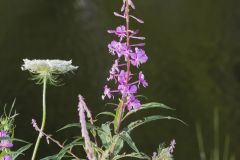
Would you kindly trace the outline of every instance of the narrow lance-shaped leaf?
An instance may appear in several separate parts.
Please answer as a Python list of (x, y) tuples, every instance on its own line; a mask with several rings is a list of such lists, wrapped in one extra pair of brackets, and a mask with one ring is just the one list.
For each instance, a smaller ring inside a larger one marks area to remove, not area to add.
[[(81, 124), (79, 123), (70, 123), (72, 124), (68, 124), (57, 130), (57, 132), (70, 128), (75, 128), (73, 127), (81, 128)], [(87, 128), (90, 129), (100, 129), (98, 127), (91, 124), (92, 123), (87, 123)]]
[(104, 147), (107, 148), (108, 148), (111, 143), (112, 139), (111, 131), (110, 128), (110, 124), (108, 123), (106, 124), (102, 124), (101, 128), (102, 128), (103, 131), (99, 130), (98, 129), (98, 134), (101, 140)]
[(106, 116), (116, 117), (114, 116), (116, 115), (111, 112), (103, 112), (99, 113), (96, 117), (97, 118), (102, 115), (108, 115)]
[(126, 154), (118, 155), (113, 158), (113, 160), (116, 160), (125, 158), (130, 157), (130, 158), (145, 159), (150, 160), (152, 159), (148, 156), (142, 153), (129, 153), (131, 154)]
[(170, 110), (174, 110), (174, 109), (161, 103), (156, 102), (152, 102), (150, 103), (142, 104), (140, 108), (136, 110), (132, 110), (127, 113), (124, 117), (123, 120), (124, 120), (131, 115), (139, 111), (150, 109), (157, 108), (167, 109)]
[(12, 156), (13, 154), (12, 159), (16, 159), (19, 155), (23, 154), (23, 152), (29, 149), (32, 145), (33, 144), (28, 144), (18, 149), (17, 151), (13, 152)]
[(121, 118), (122, 114), (122, 112), (121, 114), (122, 110), (124, 104), (122, 100), (120, 100), (120, 102), (116, 111), (116, 113), (114, 121), (114, 131), (116, 132), (119, 126), (118, 126), (120, 123), (120, 121), (122, 117)]
[(119, 134), (120, 138), (124, 140), (135, 152), (139, 153), (139, 151), (135, 144), (130, 136), (128, 132), (122, 131), (124, 132), (122, 132)]
[(154, 116), (150, 116), (146, 117), (142, 120), (138, 120), (134, 122), (131, 122), (124, 130), (130, 133), (131, 131), (137, 127), (138, 127), (146, 123), (148, 123), (156, 120), (167, 119), (172, 120), (176, 120), (186, 125), (186, 123), (181, 120), (180, 119), (168, 116), (156, 115), (152, 115)]

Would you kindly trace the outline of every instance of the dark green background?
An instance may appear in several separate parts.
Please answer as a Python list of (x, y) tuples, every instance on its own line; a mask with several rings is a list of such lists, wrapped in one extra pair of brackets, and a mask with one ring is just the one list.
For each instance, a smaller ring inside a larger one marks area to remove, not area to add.
[[(190, 126), (186, 126), (174, 121), (159, 121), (140, 128), (134, 132), (133, 136), (140, 148), (150, 154), (156, 149), (159, 143), (168, 142), (174, 137), (177, 143), (175, 158), (181, 160), (195, 160), (199, 159), (195, 128), (195, 122), (200, 121), (204, 129), (204, 137), (208, 152), (213, 148), (213, 133), (212, 116), (213, 108), (218, 107), (220, 111), (221, 121), (220, 120), (221, 135), (220, 144), (223, 149), (224, 136), (229, 134), (231, 138), (231, 152), (235, 153), (236, 159), (240, 159), (240, 96), (239, 92), (240, 86), (240, 0), (234, 0), (135, 0), (137, 8), (133, 15), (141, 17), (145, 20), (145, 25), (137, 25), (133, 23), (134, 28), (140, 28), (142, 33), (146, 38), (146, 51), (149, 57), (148, 63), (140, 68), (145, 72), (150, 86), (140, 93), (146, 95), (150, 101), (159, 101), (175, 108), (174, 112), (159, 111), (159, 113), (176, 116), (187, 122)], [(46, 58), (73, 59), (73, 64), (81, 66), (75, 75), (68, 75), (64, 77), (65, 85), (60, 87), (49, 87), (47, 101), (48, 118), (46, 131), (55, 135), (59, 138), (63, 139), (80, 131), (58, 133), (54, 132), (65, 124), (78, 121), (77, 106), (77, 97), (79, 93), (83, 95), (94, 114), (107, 109), (101, 99), (102, 89), (113, 59), (108, 53), (107, 44), (114, 38), (105, 31), (124, 22), (122, 20), (114, 17), (112, 13), (120, 8), (121, 0), (0, 0), (0, 87), (0, 103), (2, 107), (6, 103), (10, 104), (15, 97), (17, 97), (16, 108), (20, 115), (17, 120), (16, 136), (32, 142), (37, 135), (30, 123), (33, 117), (40, 122), (41, 114), (41, 87), (28, 80), (31, 76), (26, 72), (21, 72), (22, 58)], [(45, 156), (50, 153), (55, 153), (54, 145), (42, 145), (41, 152), (41, 157)], [(134, 118), (140, 118), (144, 114), (140, 114)]]

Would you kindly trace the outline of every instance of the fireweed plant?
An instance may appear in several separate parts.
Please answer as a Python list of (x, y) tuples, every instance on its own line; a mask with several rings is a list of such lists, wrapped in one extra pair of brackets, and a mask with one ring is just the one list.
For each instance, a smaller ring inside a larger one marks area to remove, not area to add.
[[(46, 120), (46, 93), (47, 85), (52, 85), (57, 86), (61, 83), (59, 79), (59, 75), (72, 72), (79, 67), (73, 66), (71, 61), (55, 60), (35, 60), (23, 59), (24, 63), (21, 67), (23, 71), (30, 71), (32, 78), (38, 84), (43, 86), (42, 101), (42, 120), (40, 128), (35, 119), (32, 119), (32, 124), (38, 135), (33, 151), (31, 160), (35, 160), (39, 146), (41, 138), (45, 138), (48, 144), (51, 142), (57, 145), (60, 149), (59, 153), (40, 159), (43, 160), (59, 160), (64, 159), (85, 160), (115, 160), (128, 158), (133, 159), (162, 160), (173, 160), (173, 153), (176, 143), (174, 138), (168, 147), (163, 144), (159, 145), (157, 151), (150, 155), (141, 152), (131, 137), (132, 131), (142, 125), (156, 120), (167, 119), (173, 119), (182, 122), (182, 121), (174, 117), (159, 115), (152, 115), (130, 122), (125, 127), (122, 122), (132, 115), (140, 111), (150, 109), (164, 109), (173, 110), (173, 109), (161, 103), (156, 102), (142, 103), (139, 99), (138, 90), (143, 87), (146, 88), (148, 85), (143, 72), (139, 69), (141, 65), (147, 62), (148, 57), (142, 47), (145, 45), (143, 36), (138, 35), (139, 31), (130, 28), (130, 21), (133, 20), (141, 24), (145, 22), (129, 13), (131, 10), (135, 10), (135, 6), (132, 0), (123, 0), (122, 6), (119, 12), (114, 12), (115, 16), (120, 18), (124, 21), (124, 25), (117, 26), (116, 28), (107, 31), (117, 37), (113, 40), (108, 44), (109, 53), (115, 57), (114, 63), (111, 68), (107, 80), (109, 84), (105, 85), (102, 97), (103, 100), (107, 99), (118, 99), (117, 104), (113, 103), (107, 103), (117, 107), (113, 112), (107, 111), (100, 113), (94, 118), (85, 101), (82, 95), (78, 95), (78, 106), (79, 122), (66, 125), (57, 131), (60, 131), (74, 127), (81, 128), (81, 135), (69, 138), (63, 142), (57, 140), (51, 135), (44, 132)], [(0, 119), (1, 124), (0, 129), (0, 141), (1, 160), (10, 160), (15, 158), (29, 148), (31, 144), (27, 145), (15, 152), (11, 151), (15, 138), (13, 133), (13, 121), (16, 115), (9, 114)], [(109, 116), (113, 119), (102, 124), (98, 125), (100, 116)], [(126, 144), (132, 150), (129, 154), (123, 149)], [(83, 148), (86, 154), (80, 154)], [(132, 70), (140, 70), (137, 72), (132, 72)]]
[(44, 136), (42, 134), (44, 131), (46, 120), (46, 92), (47, 84), (56, 86), (60, 83), (58, 79), (59, 75), (64, 74), (68, 72), (76, 70), (78, 67), (72, 65), (72, 61), (54, 60), (35, 60), (23, 59), (24, 63), (21, 68), (23, 71), (28, 70), (33, 76), (33, 78), (31, 78), (37, 82), (37, 84), (43, 85), (42, 105), (43, 109), (42, 118), (41, 128), (38, 130), (40, 131), (37, 139), (35, 145), (31, 160), (35, 160), (40, 141), (42, 136)]
[[(12, 104), (12, 105), (9, 112), (7, 113), (6, 109), (6, 105), (2, 108), (4, 108), (4, 111), (0, 118), (0, 159), (3, 160), (11, 160), (15, 159), (21, 155), (25, 151), (30, 148), (32, 144), (29, 143), (25, 141), (18, 139), (14, 137), (14, 132), (15, 124), (14, 126), (15, 119), (18, 114), (15, 112), (13, 112), (15, 101)], [(11, 148), (13, 148), (13, 144), (18, 142), (23, 143), (25, 143), (25, 145), (17, 150), (15, 151)]]
[[(146, 44), (136, 41), (142, 41), (146, 38), (142, 36), (138, 36), (138, 30), (130, 29), (130, 20), (134, 20), (142, 24), (144, 21), (130, 14), (130, 10), (134, 10), (135, 6), (131, 0), (123, 0), (123, 4), (119, 13), (114, 11), (114, 15), (121, 18), (126, 24), (118, 26), (114, 29), (108, 30), (108, 33), (113, 34), (118, 37), (108, 44), (109, 53), (116, 58), (109, 72), (108, 82), (112, 82), (113, 84), (105, 85), (102, 97), (103, 100), (107, 99), (120, 99), (118, 104), (112, 103), (108, 103), (118, 107), (112, 112), (108, 112), (108, 111), (100, 113), (94, 118), (93, 117), (85, 102), (83, 97), (80, 94), (78, 98), (79, 123), (68, 124), (59, 130), (64, 130), (73, 127), (77, 127), (81, 128), (81, 137), (75, 137), (74, 140), (62, 146), (58, 145), (61, 149), (59, 153), (42, 159), (42, 160), (59, 159), (68, 157), (68, 159), (81, 159), (83, 158), (76, 158), (76, 155), (73, 156), (72, 149), (78, 146), (82, 146), (86, 154), (83, 159), (93, 160), (115, 160), (127, 158), (155, 160), (173, 160), (173, 152), (176, 143), (174, 139), (167, 148), (164, 144), (159, 145), (159, 149), (150, 156), (140, 151), (134, 142), (131, 137), (131, 133), (135, 128), (152, 121), (163, 119), (173, 119), (182, 122), (181, 120), (170, 116), (156, 115), (148, 116), (138, 120), (131, 122), (126, 126), (122, 126), (122, 122), (126, 120), (130, 116), (139, 111), (148, 109), (159, 108), (172, 110), (173, 109), (161, 103), (154, 102), (142, 104), (138, 98), (140, 97), (137, 93), (141, 86), (145, 87), (149, 86), (142, 71), (134, 73), (130, 70), (134, 67), (138, 70), (141, 65), (147, 62), (148, 57), (142, 47)], [(112, 116), (112, 121), (108, 121), (98, 126), (97, 124), (99, 116)], [(126, 143), (132, 149), (132, 153), (127, 153), (122, 149)], [(48, 135), (44, 134), (46, 137), (48, 140)], [(36, 125), (34, 121), (34, 125), (36, 129)], [(130, 43), (133, 41), (137, 43)], [(36, 130), (41, 131), (37, 128)]]

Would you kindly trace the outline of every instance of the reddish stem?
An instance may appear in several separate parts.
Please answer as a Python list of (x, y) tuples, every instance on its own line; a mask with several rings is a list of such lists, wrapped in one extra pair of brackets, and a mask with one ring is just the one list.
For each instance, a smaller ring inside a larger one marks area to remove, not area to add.
[[(129, 50), (130, 48), (130, 43), (129, 28), (129, 5), (128, 0), (126, 0), (125, 16), (126, 18), (126, 26), (127, 36), (126, 34), (127, 42), (127, 46)], [(130, 54), (127, 59), (127, 82), (128, 84), (130, 74), (131, 70), (130, 72)]]
[[(125, 12), (126, 24), (126, 38), (127, 48), (130, 49), (131, 45), (130, 47), (130, 42), (129, 27), (129, 4), (128, 0), (126, 0)], [(127, 97), (124, 97), (122, 98), (123, 104), (121, 107), (120, 115), (119, 115), (120, 117), (117, 128), (116, 132), (118, 133), (121, 126), (122, 119), (124, 114), (125, 108), (127, 101)], [(130, 54), (127, 58), (127, 75), (126, 80), (127, 84), (128, 84), (131, 71), (130, 69), (131, 65), (130, 60)]]

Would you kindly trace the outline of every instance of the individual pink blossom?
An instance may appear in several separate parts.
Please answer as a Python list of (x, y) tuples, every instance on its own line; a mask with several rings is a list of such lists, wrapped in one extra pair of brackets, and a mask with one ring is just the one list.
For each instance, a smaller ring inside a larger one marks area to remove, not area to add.
[(122, 70), (121, 70), (118, 76), (118, 80), (119, 84), (127, 84), (127, 80), (128, 74), (126, 71)]
[(133, 96), (131, 96), (128, 101), (127, 106), (129, 111), (133, 109), (131, 108), (135, 109), (139, 109), (141, 105), (140, 101)]
[(135, 53), (132, 53), (131, 56), (131, 61), (132, 65), (139, 67), (139, 65), (145, 63), (148, 59), (148, 57), (146, 55), (144, 50), (137, 48), (135, 48)]
[(104, 95), (102, 96), (102, 100), (103, 99), (107, 96), (109, 99), (113, 97), (111, 93), (110, 87), (109, 89), (107, 85), (105, 85), (104, 90)]
[(120, 93), (121, 93), (123, 97), (130, 96), (136, 93), (137, 93), (137, 86), (135, 85), (126, 85), (122, 84), (118, 86), (118, 89)]
[(6, 148), (10, 148), (14, 146), (13, 145), (11, 141), (7, 140), (1, 140), (0, 145), (0, 150), (2, 150)]
[(146, 82), (144, 74), (141, 72), (143, 71), (139, 72), (139, 76), (138, 77), (139, 81), (138, 85), (142, 84), (145, 88), (148, 86), (148, 83)]
[(113, 55), (117, 54), (119, 58), (127, 53), (127, 47), (126, 43), (121, 43), (114, 40), (109, 44), (108, 43), (109, 52)]
[(6, 131), (2, 130), (0, 132), (0, 138), (3, 138), (8, 136), (8, 133)]
[(115, 30), (108, 30), (108, 33), (113, 33), (119, 37), (121, 38), (119, 39), (124, 39), (122, 38), (126, 37), (127, 31), (126, 32), (126, 27), (124, 25), (120, 25), (122, 26), (118, 26)]
[(11, 156), (8, 154), (7, 154), (3, 156), (1, 160), (12, 160)]

